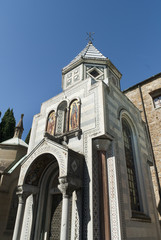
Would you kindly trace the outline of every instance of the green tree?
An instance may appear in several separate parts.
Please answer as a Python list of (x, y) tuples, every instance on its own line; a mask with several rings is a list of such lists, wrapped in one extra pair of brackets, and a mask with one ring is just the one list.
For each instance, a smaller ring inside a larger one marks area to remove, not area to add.
[(7, 140), (13, 137), (15, 128), (15, 125), (16, 123), (13, 111), (13, 109), (10, 110), (10, 107), (5, 113), (1, 121), (0, 126), (0, 142)]
[(27, 136), (25, 140), (26, 143), (29, 144), (30, 137), (31, 131), (31, 129), (30, 129)]

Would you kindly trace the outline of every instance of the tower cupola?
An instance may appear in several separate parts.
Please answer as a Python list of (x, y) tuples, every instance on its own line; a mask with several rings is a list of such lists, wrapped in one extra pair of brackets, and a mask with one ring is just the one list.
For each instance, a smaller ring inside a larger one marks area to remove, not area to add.
[(100, 81), (104, 81), (107, 85), (111, 80), (119, 89), (120, 87), (120, 80), (122, 75), (121, 74), (118, 70), (107, 57), (106, 57), (98, 50), (95, 47), (91, 41), (89, 41), (85, 48), (65, 67), (62, 70), (62, 86), (63, 90), (70, 88), (80, 82), (86, 79), (91, 78), (93, 82)]

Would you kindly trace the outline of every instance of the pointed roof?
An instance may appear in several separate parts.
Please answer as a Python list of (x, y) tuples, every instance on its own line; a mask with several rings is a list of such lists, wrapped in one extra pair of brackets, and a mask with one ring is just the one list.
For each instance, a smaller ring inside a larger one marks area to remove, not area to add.
[(16, 144), (16, 146), (20, 145), (24, 147), (28, 148), (28, 144), (25, 143), (21, 138), (24, 128), (23, 130), (23, 118), (24, 114), (21, 114), (21, 118), (16, 127), (15, 126), (15, 130), (14, 137), (10, 139), (4, 141), (0, 143), (0, 144), (5, 145), (11, 145), (15, 146)]
[(97, 50), (91, 41), (89, 41), (85, 48), (67, 65), (64, 69), (70, 67), (68, 66), (72, 65), (82, 59), (89, 59), (102, 60), (106, 60), (109, 58), (105, 57), (98, 49)]
[(23, 120), (24, 114), (21, 114), (21, 118), (16, 127), (15, 126), (15, 130), (14, 137), (17, 137), (21, 139), (22, 134), (24, 129), (23, 126)]
[(90, 58), (106, 60), (107, 59), (100, 51), (96, 49), (94, 45), (93, 45), (91, 41), (90, 41), (82, 51), (70, 62), (72, 63), (80, 59), (80, 58), (89, 59), (89, 58), (92, 59)]

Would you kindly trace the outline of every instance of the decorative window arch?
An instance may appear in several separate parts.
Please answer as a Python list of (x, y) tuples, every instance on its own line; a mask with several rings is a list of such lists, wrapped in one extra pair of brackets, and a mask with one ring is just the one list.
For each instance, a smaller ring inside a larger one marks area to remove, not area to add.
[(128, 182), (130, 198), (131, 207), (132, 211), (141, 211), (140, 206), (139, 194), (138, 189), (136, 172), (135, 155), (134, 140), (133, 135), (133, 130), (128, 121), (124, 118), (122, 120), (122, 129), (123, 135), (124, 147), (126, 163), (127, 170)]
[(80, 101), (78, 99), (74, 99), (70, 104), (69, 109), (69, 122), (68, 127), (69, 125), (69, 131), (76, 130), (80, 128)]
[(67, 131), (67, 101), (62, 101), (58, 106), (57, 110), (57, 114), (56, 129), (56, 133), (57, 135), (62, 134)]
[(48, 116), (46, 130), (46, 132), (50, 134), (50, 135), (54, 135), (55, 133), (55, 128), (56, 116), (55, 111), (51, 111)]

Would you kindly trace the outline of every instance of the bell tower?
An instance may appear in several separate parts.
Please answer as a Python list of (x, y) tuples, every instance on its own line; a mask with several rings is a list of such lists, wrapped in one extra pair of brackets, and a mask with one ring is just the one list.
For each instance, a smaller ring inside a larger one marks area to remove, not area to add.
[(107, 57), (104, 56), (100, 51), (96, 49), (91, 40), (89, 40), (89, 41), (85, 48), (70, 62), (67, 66), (63, 68), (62, 73), (62, 86), (63, 90), (70, 88), (80, 82), (86, 79), (91, 78), (93, 84), (94, 83), (98, 81), (103, 81), (108, 85), (110, 80), (111, 81), (112, 81), (114, 85), (120, 88), (120, 80), (122, 75), (118, 70)]

